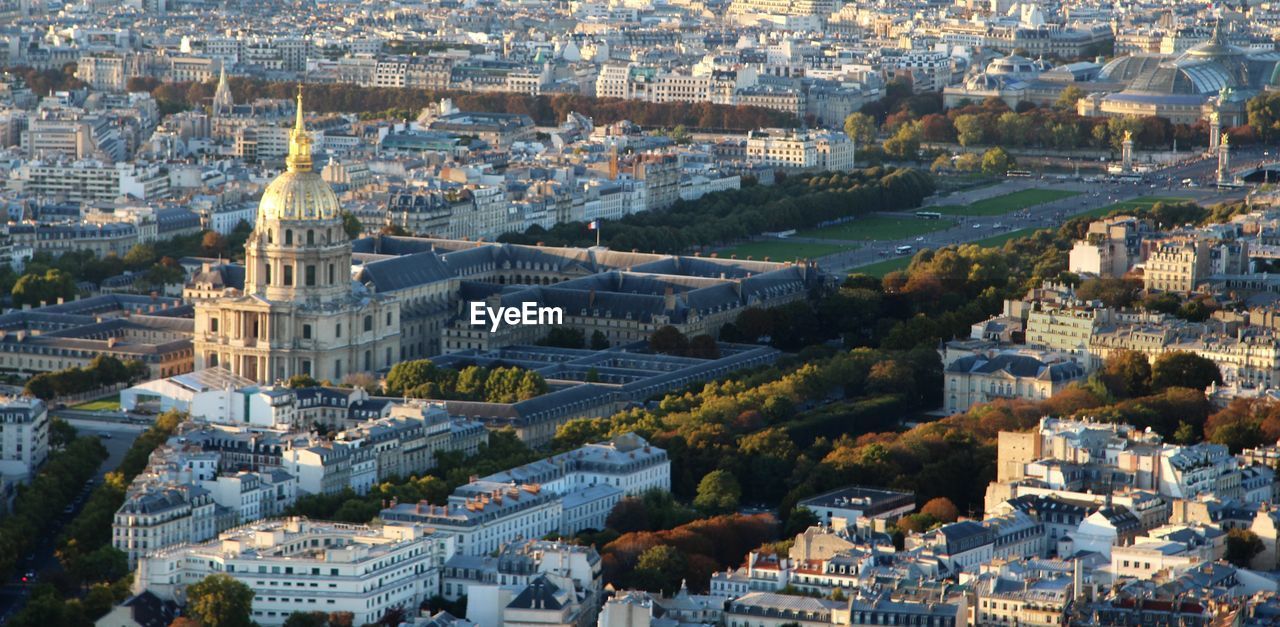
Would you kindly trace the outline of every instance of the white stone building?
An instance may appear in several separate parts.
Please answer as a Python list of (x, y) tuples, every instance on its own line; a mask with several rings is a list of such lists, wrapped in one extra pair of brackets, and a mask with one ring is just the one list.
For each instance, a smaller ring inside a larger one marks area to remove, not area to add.
[(387, 525), (380, 528), (293, 518), (263, 522), (229, 531), (209, 542), (161, 550), (140, 559), (134, 582), (134, 592), (148, 591), (161, 598), (183, 602), (187, 587), (213, 574), (226, 574), (254, 590), (251, 618), (261, 625), (281, 625), (292, 612), (352, 612), (355, 625), (379, 621), (388, 609), (399, 607), (415, 611), (421, 602), (439, 592), (440, 568), (454, 552), (452, 536), (415, 525)]
[(32, 398), (19, 397), (0, 400), (0, 475), (15, 481), (24, 482), (30, 479), (49, 454), (49, 421), (47, 408), (42, 400)]

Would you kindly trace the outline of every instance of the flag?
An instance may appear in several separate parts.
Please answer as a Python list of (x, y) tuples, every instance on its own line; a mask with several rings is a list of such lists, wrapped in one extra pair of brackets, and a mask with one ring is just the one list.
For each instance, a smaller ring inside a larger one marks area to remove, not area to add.
[(588, 225), (588, 229), (591, 230), (599, 230), (599, 221), (597, 220), (592, 220)]

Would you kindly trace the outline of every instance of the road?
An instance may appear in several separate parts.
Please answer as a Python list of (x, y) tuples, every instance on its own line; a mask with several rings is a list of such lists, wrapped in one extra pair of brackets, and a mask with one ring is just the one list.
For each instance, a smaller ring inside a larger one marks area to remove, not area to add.
[[(819, 266), (835, 275), (894, 257), (896, 246), (907, 245), (916, 250), (926, 248), (937, 249), (945, 246), (975, 241), (1022, 229), (1053, 227), (1076, 215), (1115, 203), (1144, 196), (1168, 196), (1187, 197), (1205, 205), (1243, 197), (1244, 190), (1219, 190), (1211, 185), (1216, 178), (1216, 160), (1198, 159), (1158, 171), (1148, 177), (1155, 183), (1064, 182), (1030, 179), (1011, 179), (998, 185), (938, 198), (932, 204), (943, 205), (967, 204), (983, 198), (1001, 195), (1028, 188), (1070, 190), (1082, 194), (998, 216), (958, 216), (955, 227), (897, 240), (855, 241), (846, 242), (792, 237), (793, 241), (859, 245), (858, 249), (833, 254), (818, 259)], [(1256, 161), (1263, 156), (1260, 148), (1245, 156), (1244, 162)], [(914, 209), (909, 212), (880, 214), (886, 216), (915, 218)], [(1199, 187), (1186, 187), (1180, 182), (1189, 178), (1198, 182)], [(1000, 223), (1001, 229), (993, 228)]]
[[(95, 485), (101, 482), (106, 473), (119, 467), (126, 453), (145, 426), (118, 422), (86, 419), (81, 412), (60, 410), (52, 413), (76, 427), (81, 435), (100, 437), (109, 454), (108, 458), (102, 463), (94, 479)], [(22, 571), (31, 571), (42, 577), (57, 572), (61, 567), (54, 555), (56, 540), (64, 525), (78, 514), (88, 495), (87, 490), (75, 501), (73, 514), (62, 516), (52, 525), (44, 531), (36, 544), (34, 552), (28, 555)], [(21, 571), (19, 577), (0, 585), (0, 625), (4, 624), (24, 606), (33, 585), (21, 583)]]

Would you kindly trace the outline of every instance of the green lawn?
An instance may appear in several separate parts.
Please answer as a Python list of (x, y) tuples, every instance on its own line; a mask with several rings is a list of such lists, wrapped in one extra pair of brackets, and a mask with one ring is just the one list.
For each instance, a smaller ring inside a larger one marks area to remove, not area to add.
[(73, 406), (71, 409), (87, 411), (118, 411), (120, 408), (120, 395), (116, 394), (111, 396)]
[(1113, 212), (1123, 210), (1129, 211), (1148, 208), (1159, 202), (1184, 202), (1192, 199), (1183, 197), (1145, 196), (1104, 206), (1084, 213), (1077, 214), (1072, 217), (1100, 217), (1105, 216)]
[[(868, 265), (852, 268), (849, 274), (867, 274), (873, 276), (882, 277), (889, 272), (906, 269), (914, 255), (903, 255), (876, 262)], [(975, 244), (981, 247), (1001, 247), (1007, 241), (1030, 235), (1037, 229), (1027, 228), (1016, 230), (967, 243), (968, 244)]]
[(772, 261), (794, 261), (800, 259), (814, 259), (838, 252), (855, 250), (859, 247), (855, 245), (824, 244), (781, 240), (747, 242), (726, 250), (718, 251), (717, 255), (722, 258), (728, 258), (735, 254), (740, 260), (749, 257), (755, 260), (763, 260), (766, 256)]
[(906, 269), (911, 261), (913, 255), (904, 255), (897, 257), (888, 259), (863, 266), (857, 267), (850, 270), (850, 274), (865, 274), (876, 277), (882, 277), (891, 272)]
[(870, 216), (856, 219), (842, 224), (823, 228), (800, 231), (796, 234), (803, 237), (823, 239), (851, 241), (892, 240), (912, 237), (935, 231), (948, 229), (954, 226), (955, 222), (951, 220), (930, 220), (913, 217), (896, 218), (881, 216)]
[(1027, 189), (978, 201), (968, 205), (943, 205), (935, 207), (926, 207), (921, 210), (936, 211), (945, 215), (985, 216), (993, 216), (1002, 215), (1029, 207), (1078, 195), (1082, 192), (1063, 190)]
[[(1183, 202), (1191, 199), (1179, 197), (1171, 197), (1149, 196), (1116, 203), (1077, 215), (1095, 217), (1103, 216), (1118, 210), (1130, 210), (1149, 207), (1159, 202)], [(881, 277), (890, 272), (905, 269), (910, 263), (912, 255), (905, 255), (850, 269), (851, 274), (867, 274), (872, 276)], [(1011, 240), (1028, 236), (1041, 229), (1033, 228), (1024, 228), (968, 242), (983, 247), (999, 247)], [(1074, 195), (1074, 191), (1067, 194)]]
[(981, 247), (1001, 247), (1008, 241), (1030, 235), (1040, 229), (1030, 228), (1024, 228), (1011, 231), (998, 235), (970, 242)]

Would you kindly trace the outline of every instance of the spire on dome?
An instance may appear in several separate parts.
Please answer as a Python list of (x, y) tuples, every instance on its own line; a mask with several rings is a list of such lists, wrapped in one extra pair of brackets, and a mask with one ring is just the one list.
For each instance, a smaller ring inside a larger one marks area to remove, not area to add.
[(304, 122), (303, 95), (302, 85), (300, 83), (298, 88), (296, 118), (294, 127), (290, 135), (290, 147), (286, 162), (289, 172), (312, 172), (311, 139), (306, 130)]

